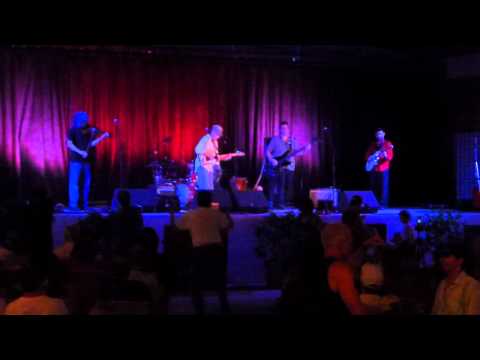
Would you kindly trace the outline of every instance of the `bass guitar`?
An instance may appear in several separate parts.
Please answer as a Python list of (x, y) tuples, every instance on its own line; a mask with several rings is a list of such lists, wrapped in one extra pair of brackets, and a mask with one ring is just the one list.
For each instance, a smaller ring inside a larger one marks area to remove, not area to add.
[(310, 149), (312, 145), (318, 142), (320, 140), (317, 138), (313, 138), (310, 143), (307, 144), (295, 150), (294, 151), (292, 147), (279, 156), (273, 157), (277, 162), (277, 166), (269, 165), (271, 169), (272, 170), (279, 170), (287, 167), (292, 163), (292, 159), (299, 154), (305, 151)]

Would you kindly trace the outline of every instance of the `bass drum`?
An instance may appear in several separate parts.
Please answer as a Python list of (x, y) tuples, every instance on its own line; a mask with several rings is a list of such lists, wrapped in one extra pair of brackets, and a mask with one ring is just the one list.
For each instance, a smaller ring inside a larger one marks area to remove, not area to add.
[(195, 190), (194, 185), (190, 183), (178, 182), (177, 182), (175, 191), (179, 201), (180, 208), (183, 209), (187, 209), (192, 203), (195, 197)]

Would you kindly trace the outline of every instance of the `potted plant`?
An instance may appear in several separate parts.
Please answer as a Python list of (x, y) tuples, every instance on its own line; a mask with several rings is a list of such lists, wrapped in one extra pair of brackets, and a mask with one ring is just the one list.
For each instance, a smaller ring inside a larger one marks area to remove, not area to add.
[(461, 215), (450, 211), (441, 210), (435, 214), (417, 218), (416, 230), (418, 234), (417, 239), (417, 254), (420, 261), (420, 267), (427, 268), (434, 266), (434, 257), (437, 250), (446, 244), (449, 239), (463, 239), (463, 225), (461, 221)]
[(292, 213), (288, 213), (287, 215), (283, 216), (272, 214), (263, 221), (256, 229), (256, 235), (257, 241), (255, 250), (257, 256), (264, 259), (266, 275), (267, 286), (271, 288), (281, 288), (283, 284), (291, 265), (294, 261), (301, 253), (309, 234), (307, 229), (302, 222), (300, 217)]

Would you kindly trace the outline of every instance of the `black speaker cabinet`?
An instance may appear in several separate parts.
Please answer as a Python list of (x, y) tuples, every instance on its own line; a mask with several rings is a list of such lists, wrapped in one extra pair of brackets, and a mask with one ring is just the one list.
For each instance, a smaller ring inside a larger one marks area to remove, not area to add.
[(364, 212), (377, 212), (380, 206), (373, 192), (371, 191), (343, 191), (340, 196), (340, 210), (344, 210), (348, 207), (350, 202), (354, 196), (359, 196), (363, 199), (363, 203), (366, 211)]
[(155, 211), (158, 203), (158, 197), (156, 193), (154, 188), (146, 188), (148, 189), (140, 188), (124, 188), (126, 189), (117, 188), (114, 192), (112, 202), (112, 210), (119, 210), (119, 204), (117, 198), (119, 192), (123, 190), (130, 192), (131, 204), (139, 206), (142, 208), (142, 212), (150, 212)]

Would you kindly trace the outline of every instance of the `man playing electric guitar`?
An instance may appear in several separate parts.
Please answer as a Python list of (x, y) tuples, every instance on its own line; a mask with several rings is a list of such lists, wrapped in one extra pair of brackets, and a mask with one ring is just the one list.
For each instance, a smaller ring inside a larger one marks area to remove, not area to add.
[(98, 144), (105, 139), (110, 137), (109, 133), (105, 132), (99, 137), (101, 131), (88, 125), (88, 114), (85, 112), (76, 112), (73, 117), (73, 123), (67, 134), (67, 146), (69, 150), (69, 211), (78, 211), (79, 193), (79, 182), (81, 173), (84, 172), (83, 204), (84, 210), (88, 209), (88, 201), (92, 172), (92, 162), (95, 156), (95, 149)]
[(222, 174), (221, 165), (221, 161), (227, 161), (235, 157), (245, 156), (245, 154), (241, 152), (223, 154), (219, 154), (218, 140), (223, 136), (223, 128), (219, 125), (215, 124), (211, 128), (208, 134), (204, 135), (197, 144), (195, 148), (196, 157), (195, 162), (195, 171), (197, 178), (197, 190), (204, 191), (213, 191), (220, 179)]
[(310, 149), (311, 145), (309, 144), (303, 148), (300, 148), (294, 138), (291, 137), (288, 122), (282, 121), (280, 124), (280, 135), (272, 137), (266, 148), (265, 156), (267, 161), (266, 174), (268, 178), (268, 194), (269, 208), (285, 208), (287, 199), (289, 200), (292, 189), (293, 176), (295, 168), (295, 155), (301, 155), (306, 151)]
[(370, 172), (370, 178), (371, 188), (380, 203), (381, 207), (387, 207), (389, 198), (389, 173), (390, 163), (394, 156), (392, 143), (385, 139), (385, 132), (381, 129), (377, 129), (376, 134), (376, 142), (372, 143), (367, 151), (366, 158), (367, 161), (366, 170)]

